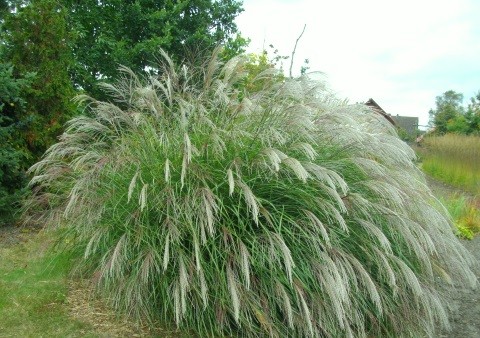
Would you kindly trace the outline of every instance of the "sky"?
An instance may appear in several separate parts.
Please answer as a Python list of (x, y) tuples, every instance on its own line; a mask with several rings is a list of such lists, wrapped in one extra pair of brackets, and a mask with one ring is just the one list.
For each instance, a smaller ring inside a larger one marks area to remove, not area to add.
[[(332, 90), (341, 98), (347, 98), (350, 103), (365, 102), (371, 97), (390, 115), (418, 116), (420, 125), (428, 124), (428, 111), (435, 106), (435, 97), (451, 89), (463, 94), (465, 105), (480, 89), (480, 0), (337, 0), (333, 1), (317, 0), (243, 0), (244, 12), (237, 17), (236, 22), (242, 35), (251, 39), (247, 52), (259, 53), (264, 49), (272, 51), (269, 45), (273, 45), (280, 55), (290, 56), (305, 24), (307, 29), (299, 40), (294, 59), (293, 75), (298, 75), (304, 60), (309, 59), (310, 71), (320, 71)], [(287, 59), (283, 67), (288, 71), (291, 62)]]

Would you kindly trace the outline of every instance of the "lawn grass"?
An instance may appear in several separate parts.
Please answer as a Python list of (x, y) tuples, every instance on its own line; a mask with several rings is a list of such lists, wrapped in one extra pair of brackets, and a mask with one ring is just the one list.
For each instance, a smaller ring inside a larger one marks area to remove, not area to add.
[(476, 136), (467, 136), (461, 135), (450, 134), (439, 137), (426, 137), (424, 141), (424, 146), (419, 150), (422, 160), (422, 168), (426, 173), (439, 180), (470, 192), (476, 194), (480, 193), (480, 137)]
[(95, 298), (93, 290), (88, 281), (74, 278), (70, 274), (73, 258), (62, 252), (56, 252), (52, 249), (54, 241), (58, 238), (58, 231), (41, 232), (37, 233), (30, 233), (23, 235), (29, 239), (19, 244), (11, 245), (0, 242), (0, 337), (128, 337), (133, 336), (140, 337), (182, 337), (178, 332), (162, 330), (158, 328), (149, 329), (144, 327), (140, 327), (125, 318), (115, 313), (105, 305), (105, 302)]
[(98, 336), (91, 325), (75, 320), (71, 318), (65, 305), (68, 289), (66, 281), (66, 277), (70, 263), (69, 257), (62, 255), (52, 256), (48, 249), (51, 245), (51, 241), (46, 234), (34, 234), (27, 242), (8, 247), (0, 248), (0, 337), (94, 337)]

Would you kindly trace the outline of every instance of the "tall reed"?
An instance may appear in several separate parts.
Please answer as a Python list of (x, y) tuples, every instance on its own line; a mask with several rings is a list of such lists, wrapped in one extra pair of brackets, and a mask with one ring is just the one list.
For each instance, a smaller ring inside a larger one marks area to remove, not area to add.
[(269, 69), (252, 80), (262, 82), (261, 91), (247, 92), (244, 85), (245, 58), (237, 57), (222, 65), (215, 57), (203, 68), (176, 67), (165, 54), (164, 72), (158, 77), (141, 78), (122, 67), (122, 78), (115, 86), (103, 85), (112, 96), (110, 103), (83, 96), (78, 100), (86, 106), (86, 115), (73, 119), (59, 143), (50, 148), (42, 161), (32, 167), (34, 196), (29, 201), (27, 214), (37, 220), (44, 217), (53, 225), (62, 224), (69, 228), (74, 245), (84, 253), (78, 265), (90, 274), (116, 307), (140, 318), (150, 318), (196, 332), (201, 336), (388, 337), (432, 335), (437, 324), (448, 326), (447, 314), (437, 278), (475, 285), (475, 277), (469, 269), (470, 257), (459, 243), (443, 213), (430, 205), (431, 194), (421, 173), (412, 162), (414, 154), (383, 118), (361, 105), (347, 105), (333, 97), (322, 84), (305, 78), (278, 80), (277, 73)]

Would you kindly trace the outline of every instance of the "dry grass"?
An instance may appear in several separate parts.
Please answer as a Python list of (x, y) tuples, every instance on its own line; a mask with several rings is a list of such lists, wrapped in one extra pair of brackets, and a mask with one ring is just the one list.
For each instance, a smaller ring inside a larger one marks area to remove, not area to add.
[(141, 325), (137, 322), (133, 322), (124, 315), (118, 313), (106, 304), (106, 300), (97, 296), (95, 288), (91, 280), (81, 279), (73, 279), (68, 281), (68, 293), (65, 301), (65, 305), (68, 310), (69, 315), (74, 319), (87, 324), (95, 330), (99, 337), (152, 337), (173, 338), (186, 337), (176, 330), (164, 330), (151, 325)]

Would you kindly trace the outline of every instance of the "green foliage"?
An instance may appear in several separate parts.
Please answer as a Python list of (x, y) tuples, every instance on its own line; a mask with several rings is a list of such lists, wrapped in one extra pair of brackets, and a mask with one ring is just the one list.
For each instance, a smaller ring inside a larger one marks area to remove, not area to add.
[(440, 134), (444, 134), (448, 131), (447, 126), (448, 122), (460, 116), (463, 112), (462, 102), (463, 100), (463, 94), (458, 93), (452, 90), (448, 90), (440, 96), (436, 96), (436, 109), (429, 112), (430, 118), (432, 122), (436, 132)]
[(225, 45), (223, 58), (229, 58), (241, 52), (248, 41), (238, 34), (234, 19), (242, 10), (241, 3), (235, 0), (215, 1), (211, 0), (153, 1), (149, 0), (131, 1), (110, 0), (106, 1), (46, 0), (31, 1), (8, 1), (0, 3), (2, 31), (2, 45), (6, 53), (5, 58), (12, 63), (19, 75), (34, 71), (38, 74), (26, 98), (28, 103), (26, 112), (20, 118), (21, 123), (27, 126), (23, 136), (34, 158), (39, 158), (50, 144), (55, 142), (65, 122), (75, 114), (71, 99), (74, 94), (74, 87), (99, 97), (103, 94), (95, 85), (98, 80), (109, 81), (115, 76), (118, 65), (123, 64), (138, 72), (143, 71), (147, 68), (154, 72), (155, 55), (161, 47), (179, 59), (203, 59), (202, 55), (210, 53), (215, 46), (221, 43)]
[(472, 97), (468, 106), (467, 111), (465, 115), (465, 117), (469, 127), (467, 133), (468, 134), (474, 134), (480, 136), (480, 91), (473, 97)]
[(458, 115), (453, 118), (447, 121), (446, 129), (448, 133), (467, 134), (469, 129), (469, 125), (465, 116), (463, 115)]
[(179, 1), (165, 0), (161, 1), (141, 0), (133, 1), (111, 0), (102, 1), (92, 0), (79, 1), (73, 0), (62, 0), (69, 12), (69, 20), (72, 32), (76, 35), (74, 50), (76, 65), (73, 71), (75, 84), (89, 93), (101, 98), (103, 94), (96, 86), (97, 80), (108, 81), (115, 78), (119, 64), (127, 66), (136, 72), (143, 72), (148, 66), (154, 73), (156, 64), (155, 57), (161, 48), (167, 51), (178, 60), (189, 59), (203, 59), (203, 55), (211, 53), (215, 46), (223, 42), (229, 48), (224, 57), (229, 57), (242, 51), (247, 41), (240, 36), (232, 37), (237, 31), (234, 19), (242, 11), (241, 2), (234, 0), (215, 1), (211, 0), (183, 0)]
[(26, 183), (26, 174), (25, 176), (27, 154), (25, 150), (25, 146), (19, 138), (21, 127), (20, 123), (15, 123), (15, 118), (21, 114), (24, 110), (25, 104), (22, 95), (31, 82), (31, 73), (25, 78), (14, 79), (13, 74), (13, 69), (12, 65), (0, 63), (0, 144), (2, 145), (0, 149), (0, 225), (14, 222), (14, 214), (17, 206), (23, 196)]
[[(239, 83), (239, 89), (243, 89), (251, 93), (261, 91), (264, 87), (272, 86), (274, 82), (280, 83), (284, 81), (285, 77), (283, 69), (284, 65), (283, 62), (289, 59), (291, 57), (281, 55), (278, 50), (273, 45), (269, 45), (269, 51), (265, 50), (260, 54), (251, 53), (247, 55), (247, 60), (244, 66), (245, 76)], [(309, 68), (308, 63), (310, 62), (306, 58), (300, 70), (301, 76), (305, 75)]]
[(25, 191), (24, 188), (26, 184), (25, 167), (25, 156), (23, 152), (15, 146), (12, 140), (11, 135), (14, 128), (9, 122), (10, 119), (0, 115), (0, 141), (2, 145), (0, 149), (0, 226), (6, 224), (14, 222), (15, 212)]
[(239, 54), (245, 52), (245, 47), (249, 45), (251, 39), (245, 38), (239, 33), (238, 32), (234, 38), (229, 36), (226, 42), (224, 42), (224, 47), (222, 50), (221, 54), (221, 58), (225, 61), (227, 61)]
[(480, 108), (479, 110), (480, 91), (476, 96), (472, 97), (470, 102), (467, 108), (462, 106), (463, 94), (457, 93), (455, 91), (449, 90), (441, 96), (437, 96), (436, 101), (436, 109), (429, 112), (431, 122), (435, 129), (435, 134), (442, 135), (446, 133), (467, 134), (480, 134)]
[[(165, 67), (160, 76), (140, 78), (127, 68), (122, 68), (122, 82), (104, 87), (113, 97), (109, 103), (83, 96), (79, 99), (89, 108), (89, 115), (74, 118), (59, 142), (50, 148), (44, 159), (31, 168), (35, 176), (30, 184), (39, 187), (28, 203), (27, 215), (34, 218), (47, 217), (53, 225), (64, 219), (74, 248), (84, 253), (78, 267), (92, 274), (99, 287), (118, 309), (193, 331), (200, 336), (306, 336), (403, 337), (432, 335), (435, 327), (448, 323), (440, 286), (442, 279), (475, 285), (475, 277), (469, 269), (470, 255), (458, 242), (443, 214), (430, 205), (431, 195), (420, 172), (413, 163), (414, 152), (398, 138), (390, 123), (361, 105), (346, 105), (324, 90), (324, 86), (305, 77), (275, 81), (277, 74), (270, 71), (252, 81), (262, 81), (260, 91), (244, 91), (241, 84), (248, 59), (237, 57), (222, 65), (214, 57), (205, 68), (176, 67), (165, 55)], [(203, 74), (202, 82), (191, 81)]]
[(422, 151), (422, 168), (425, 172), (442, 181), (474, 193), (480, 193), (480, 137), (476, 136), (454, 135), (448, 134), (440, 137), (430, 136), (424, 138)]
[(25, 95), (25, 92), (35, 77), (35, 73), (27, 73), (24, 77), (16, 78), (14, 76), (14, 71), (13, 66), (9, 63), (0, 63), (0, 112), (5, 116), (13, 118), (18, 118), (25, 109), (26, 102), (22, 95)]
[(306, 75), (309, 69), (310, 69), (309, 62), (310, 64), (310, 60), (309, 59), (305, 59), (303, 65), (301, 66), (300, 73), (302, 75)]
[(457, 234), (460, 238), (471, 239), (480, 232), (480, 200), (478, 199), (468, 198), (464, 196), (452, 196), (452, 197), (442, 200), (442, 202), (446, 207), (453, 220), (453, 222), (456, 228)]
[[(265, 87), (271, 86), (275, 82), (280, 83), (286, 78), (283, 74), (277, 70), (278, 62), (278, 58), (270, 59), (267, 52), (265, 50), (260, 54), (256, 54), (254, 53), (248, 54), (247, 59), (244, 65), (244, 71), (246, 75), (240, 80), (238, 88), (251, 93), (260, 91)], [(264, 75), (272, 72), (275, 76), (268, 75)]]
[(55, 142), (57, 136), (62, 130), (63, 123), (72, 117), (74, 109), (71, 100), (74, 94), (69, 73), (73, 60), (69, 44), (70, 38), (66, 25), (66, 10), (55, 0), (37, 0), (25, 6), (16, 5), (16, 10), (10, 13), (5, 19), (3, 37), (5, 41), (5, 56), (15, 67), (15, 75), (35, 72), (36, 76), (25, 95), (26, 109), (21, 115), (16, 117), (16, 121), (26, 126), (26, 130), (22, 131), (22, 136), (34, 158), (39, 158), (48, 147)]
[(397, 128), (397, 133), (400, 139), (406, 142), (412, 142), (415, 140), (415, 136), (408, 133), (404, 128), (398, 127)]

